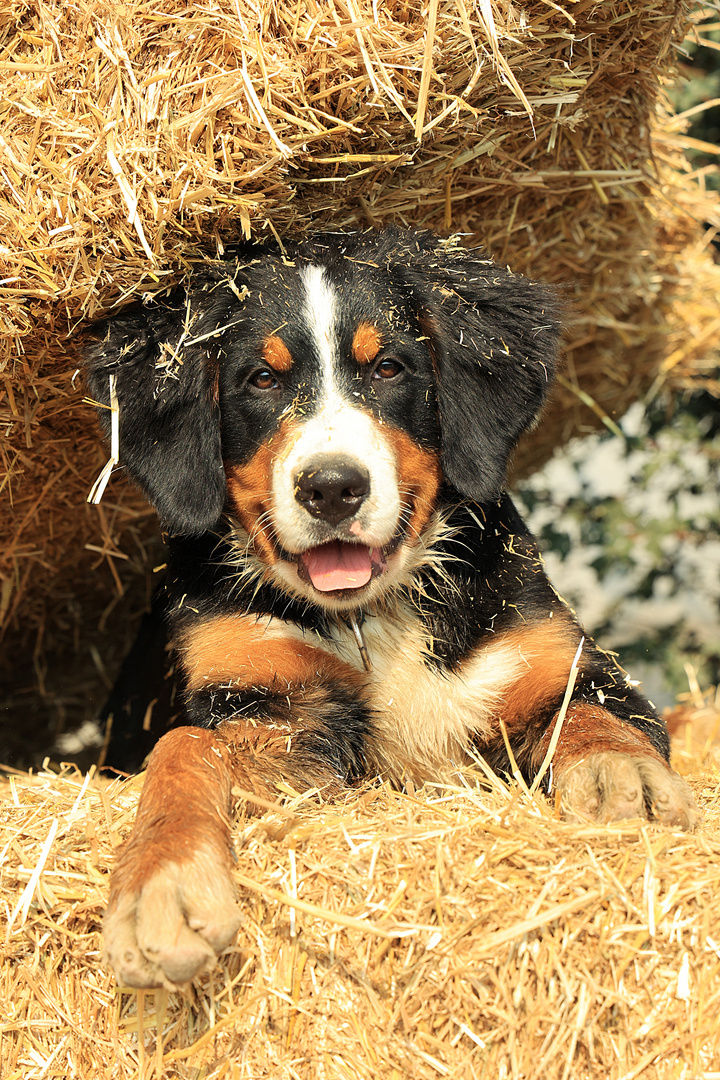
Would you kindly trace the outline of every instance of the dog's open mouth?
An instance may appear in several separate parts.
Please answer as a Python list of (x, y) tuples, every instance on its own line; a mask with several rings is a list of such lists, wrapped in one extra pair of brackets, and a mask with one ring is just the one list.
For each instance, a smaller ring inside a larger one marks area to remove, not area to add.
[(336, 540), (306, 550), (298, 558), (298, 573), (302, 580), (309, 581), (316, 590), (323, 593), (362, 588), (385, 571), (387, 566), (385, 552), (379, 548), (370, 548), (363, 545)]

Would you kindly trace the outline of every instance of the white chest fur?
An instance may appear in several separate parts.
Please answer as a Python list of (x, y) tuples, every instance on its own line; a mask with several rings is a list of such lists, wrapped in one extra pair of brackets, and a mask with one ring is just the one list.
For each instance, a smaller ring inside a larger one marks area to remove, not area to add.
[[(505, 690), (523, 671), (525, 664), (516, 645), (501, 642), (482, 648), (466, 659), (455, 672), (446, 673), (426, 661), (429, 645), (420, 621), (411, 610), (390, 618), (367, 618), (361, 630), (373, 667), (367, 685), (369, 703), (373, 709), (377, 768), (396, 779), (410, 776), (416, 783), (437, 774), (439, 770), (467, 763), (467, 745), (476, 733), (481, 739), (489, 734)], [(347, 663), (363, 668), (357, 645), (351, 631), (339, 623), (331, 645), (332, 651)]]

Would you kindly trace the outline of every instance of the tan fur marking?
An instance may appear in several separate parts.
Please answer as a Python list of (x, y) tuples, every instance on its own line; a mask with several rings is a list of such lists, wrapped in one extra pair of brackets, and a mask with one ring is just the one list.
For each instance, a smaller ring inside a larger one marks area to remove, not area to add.
[(247, 465), (226, 467), (226, 479), (228, 498), (233, 511), (252, 540), (258, 555), (267, 565), (277, 562), (278, 558), (269, 528), (267, 515), (270, 503), (270, 473), (273, 457), (269, 444), (263, 444)]
[(524, 665), (524, 670), (504, 694), (502, 708), (500, 714), (510, 732), (526, 725), (542, 709), (546, 702), (559, 697), (566, 688), (572, 663), (579, 641), (578, 630), (566, 614), (556, 611), (555, 616), (540, 623), (529, 624), (503, 635), (500, 640), (505, 644), (515, 648)]
[(406, 434), (398, 429), (387, 428), (386, 436), (393, 448), (397, 464), (401, 504), (406, 505), (412, 500), (413, 511), (408, 524), (408, 534), (411, 542), (421, 535), (434, 509), (442, 474), (438, 456), (435, 452), (421, 448)]
[(274, 437), (260, 446), (253, 457), (245, 465), (225, 465), (228, 498), (233, 511), (250, 538), (260, 559), (268, 565), (278, 563), (278, 557), (270, 520), (272, 475), (273, 462), (284, 450), (295, 429), (290, 423), (283, 423)]
[[(163, 865), (178, 861), (178, 855), (201, 844), (225, 854), (229, 832), (231, 773), (230, 758), (213, 733), (201, 728), (181, 727), (165, 734), (151, 754), (131, 841), (123, 845), (112, 879), (111, 904), (117, 902), (117, 894), (135, 891)], [(158, 821), (163, 821), (163, 828), (158, 828)]]
[[(591, 755), (608, 752), (614, 752), (649, 758), (666, 764), (662, 756), (652, 745), (647, 736), (631, 725), (624, 723), (600, 705), (578, 702), (569, 707), (552, 762), (556, 773), (563, 772), (574, 764)], [(554, 720), (549, 726), (541, 742), (533, 755), (532, 763), (535, 768), (539, 767), (551, 739), (554, 726)]]
[(292, 356), (288, 348), (281, 338), (271, 334), (265, 340), (263, 346), (263, 356), (265, 361), (274, 371), (282, 373), (288, 372), (292, 366), (293, 362)]
[(189, 690), (196, 690), (208, 685), (229, 682), (238, 687), (259, 686), (278, 686), (282, 689), (310, 685), (322, 677), (328, 677), (355, 688), (362, 682), (361, 675), (350, 666), (319, 648), (306, 644), (278, 631), (269, 631), (267, 626), (245, 616), (219, 616), (200, 623), (189, 630), (180, 644), (183, 663)]
[(373, 361), (379, 352), (382, 342), (380, 331), (370, 323), (362, 322), (357, 326), (352, 344), (352, 353), (355, 360), (361, 364), (367, 364)]

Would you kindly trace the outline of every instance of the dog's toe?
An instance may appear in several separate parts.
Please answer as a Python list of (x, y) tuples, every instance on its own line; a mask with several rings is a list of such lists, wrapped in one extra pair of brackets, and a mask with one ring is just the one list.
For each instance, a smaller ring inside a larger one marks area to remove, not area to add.
[(108, 907), (103, 924), (104, 948), (104, 960), (113, 970), (120, 985), (138, 988), (144, 988), (163, 985), (164, 981), (161, 971), (154, 962), (144, 955), (138, 943), (135, 928), (137, 909), (137, 896), (126, 894), (118, 898), (116, 903)]
[(694, 830), (701, 821), (701, 813), (686, 781), (663, 763), (640, 759), (636, 765), (642, 779), (647, 801), (653, 816), (665, 825), (689, 831)]
[(598, 755), (599, 759), (595, 764), (595, 777), (601, 797), (600, 817), (603, 821), (608, 822), (645, 816), (645, 807), (642, 782), (634, 758), (621, 754)]

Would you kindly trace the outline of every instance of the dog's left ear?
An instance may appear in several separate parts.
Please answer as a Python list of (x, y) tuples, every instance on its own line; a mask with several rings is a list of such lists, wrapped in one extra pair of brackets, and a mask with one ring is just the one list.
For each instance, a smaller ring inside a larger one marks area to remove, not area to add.
[(555, 369), (560, 329), (558, 300), (552, 289), (502, 269), (478, 254), (425, 234), (416, 234), (416, 247), (402, 273), (410, 289), (421, 327), (427, 336), (436, 371), (438, 408), (442, 437), (442, 465), (446, 479), (461, 495), (480, 503), (498, 499), (504, 487), (509, 459), (520, 435), (534, 423), (546, 397)]
[(86, 382), (89, 393), (99, 405), (101, 423), (109, 435), (111, 427), (109, 375), (115, 379), (117, 393), (120, 461), (156, 508), (164, 526), (178, 535), (197, 535), (213, 527), (222, 513), (225, 497), (225, 480), (221, 452), (220, 420), (217, 399), (217, 364), (214, 359), (216, 328), (230, 320), (227, 296), (234, 300), (228, 289), (210, 299), (204, 290), (215, 283), (209, 273), (199, 274), (192, 289), (180, 288), (148, 306), (136, 306), (90, 329), (85, 338)]

